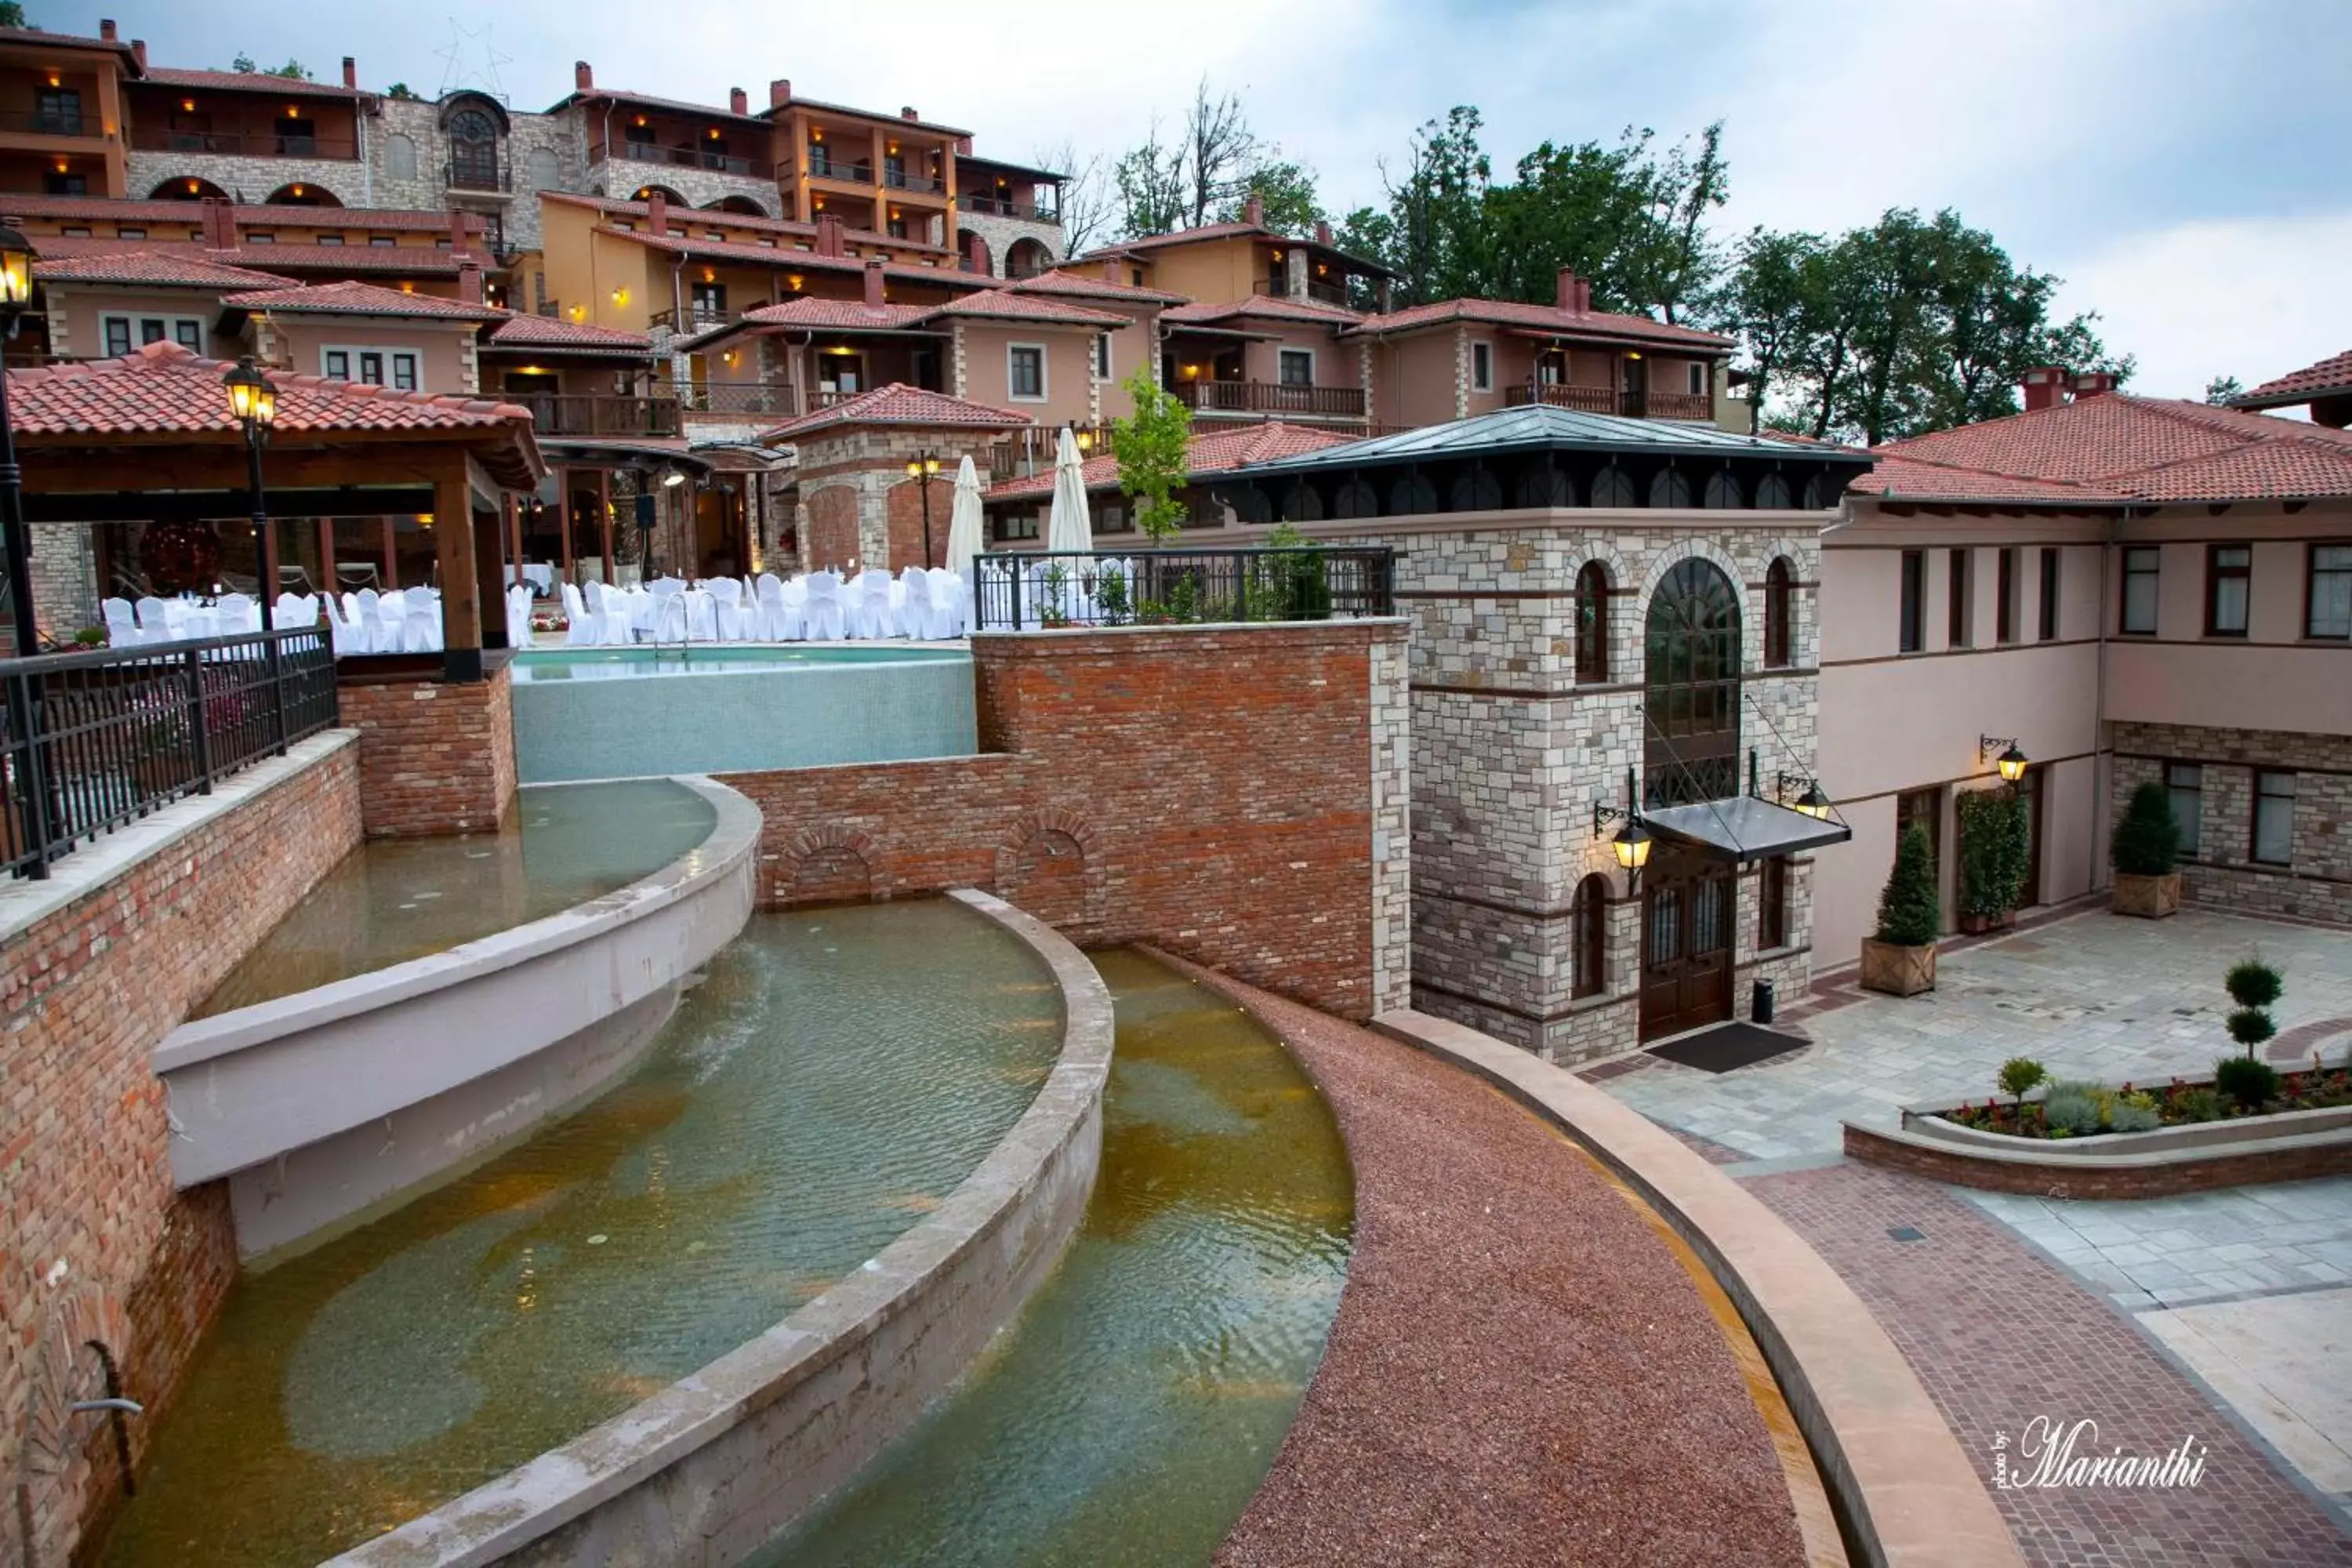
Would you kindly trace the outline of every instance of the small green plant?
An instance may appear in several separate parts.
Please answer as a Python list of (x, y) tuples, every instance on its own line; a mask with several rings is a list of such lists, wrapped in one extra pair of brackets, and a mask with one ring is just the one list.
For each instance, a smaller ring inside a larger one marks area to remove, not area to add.
[(2179, 847), (2179, 828), (2171, 808), (2168, 792), (2161, 783), (2150, 779), (2136, 787), (2122, 818), (2117, 822), (2111, 837), (2111, 863), (2117, 873), (2137, 876), (2166, 876), (2177, 868)]
[(2022, 1057), (2008, 1059), (2000, 1069), (1998, 1080), (2000, 1088), (2013, 1098), (2021, 1109), (2024, 1096), (2046, 1079), (2046, 1069), (2038, 1060)]
[(2222, 1120), (2228, 1113), (2228, 1102), (2221, 1093), (2211, 1087), (2199, 1086), (2175, 1090), (2168, 1098), (2166, 1110), (2166, 1120), (2175, 1123), (2191, 1123)]
[(1958, 829), (1960, 882), (1958, 906), (1962, 913), (1985, 920), (1997, 919), (2015, 909), (2023, 892), (2031, 850), (2030, 812), (2024, 797), (2012, 788), (2001, 787), (1961, 794), (1955, 804)]
[(1940, 911), (1932, 863), (1932, 851), (1924, 827), (1914, 826), (1903, 835), (1879, 904), (1875, 940), (1895, 946), (1923, 946), (1934, 943), (1940, 926)]
[(2267, 1008), (2278, 1001), (2284, 990), (2283, 974), (2279, 970), (2257, 958), (2249, 958), (2237, 963), (2225, 973), (2225, 987), (2234, 1001), (2244, 1008)]
[(2232, 1039), (2245, 1048), (2248, 1059), (2252, 1058), (2254, 1048), (2275, 1036), (2275, 1026), (2268, 1012), (2253, 1007), (2242, 1007), (2231, 1012), (2226, 1021), (2226, 1027)]
[(2151, 1131), (2162, 1125), (2162, 1118), (2153, 1105), (2143, 1106), (2133, 1102), (2139, 1097), (2127, 1097), (2115, 1102), (2109, 1109), (2107, 1124), (2110, 1130), (2118, 1133)]
[(102, 626), (84, 626), (77, 630), (73, 637), (74, 643), (82, 647), (98, 647), (107, 645), (108, 634)]
[(2102, 1116), (2099, 1100), (2100, 1086), (2079, 1082), (2054, 1083), (2042, 1101), (2043, 1121), (2053, 1136), (2062, 1131), (2077, 1136), (2095, 1134), (2102, 1130)]
[(2248, 1111), (2256, 1110), (2279, 1094), (2280, 1078), (2276, 1070), (2265, 1063), (2248, 1057), (2221, 1058), (2215, 1065), (2215, 1088)]
[(1129, 416), (1113, 420), (1114, 446), (1122, 492), (1133, 501), (1136, 525), (1157, 545), (1174, 536), (1185, 522), (1188, 508), (1173, 498), (1173, 491), (1189, 478), (1191, 411), (1154, 380), (1148, 356), (1124, 384), (1134, 410)]
[(1111, 626), (1124, 626), (1132, 616), (1125, 575), (1118, 571), (1107, 571), (1103, 574), (1096, 591), (1096, 604), (1103, 624)]

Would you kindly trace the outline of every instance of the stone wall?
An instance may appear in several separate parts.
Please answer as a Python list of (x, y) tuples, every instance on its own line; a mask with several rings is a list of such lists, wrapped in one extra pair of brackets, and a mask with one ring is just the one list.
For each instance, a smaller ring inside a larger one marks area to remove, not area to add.
[[(345, 207), (396, 205), (368, 200), (368, 167), (359, 159), (315, 159), (224, 153), (133, 150), (127, 154), (126, 188), (129, 197), (144, 200), (163, 184), (194, 178), (206, 181), (240, 204), (260, 205), (281, 187), (298, 184), (332, 195)], [(188, 215), (192, 227), (201, 222), (201, 208), (191, 203)]]
[[(1641, 771), (1645, 753), (1643, 626), (1651, 597), (1672, 567), (1695, 555), (1717, 563), (1741, 595), (1745, 671), (1740, 752), (1753, 749), (1767, 794), (1780, 773), (1809, 777), (1815, 766), (1818, 543), (1814, 526), (1778, 515), (1575, 511), (1417, 521), (1378, 532), (1360, 522), (1315, 528), (1317, 542), (1395, 544), (1400, 609), (1411, 616), (1412, 1004), (1567, 1063), (1629, 1048), (1637, 1043), (1641, 924), (1606, 838), (1593, 834), (1593, 805), (1623, 805), (1628, 769)], [(1766, 958), (1756, 952), (1755, 879), (1738, 883), (1733, 1012), (1744, 1014), (1748, 980), (1762, 973), (1789, 996), (1802, 991), (1810, 973), (1810, 867), (1791, 865), (1790, 947)], [(1572, 903), (1579, 882), (1594, 871), (1608, 876), (1618, 899), (1607, 913), (1603, 991), (1575, 996)], [(1610, 583), (1606, 678), (1580, 685), (1576, 679), (1576, 577), (1597, 559)], [(1789, 668), (1763, 668), (1764, 577), (1776, 556), (1789, 559), (1796, 580)]]
[(709, 207), (728, 197), (747, 197), (757, 205), (761, 216), (780, 217), (780, 193), (776, 180), (676, 164), (617, 157), (590, 164), (585, 172), (589, 192), (618, 200), (630, 200), (640, 188), (656, 185), (678, 195), (691, 208)]
[[(957, 230), (977, 234), (988, 247), (991, 276), (1007, 277), (1006, 256), (1017, 240), (1033, 239), (1046, 248), (1057, 264), (1066, 258), (1066, 240), (1062, 226), (989, 213), (975, 212), (964, 207), (955, 214)], [(961, 256), (963, 247), (959, 240), (955, 247)]]
[[(537, 193), (542, 189), (579, 193), (587, 187), (584, 145), (576, 110), (557, 114), (511, 113), (500, 150), (511, 193), (506, 200), (483, 193), (451, 194), (446, 182), (449, 151), (438, 100), (383, 99), (367, 131), (373, 205), (443, 211), (454, 205), (502, 215), (510, 250), (535, 251), (542, 245)], [(525, 311), (536, 307), (528, 279), (520, 279), (511, 303)]]
[(939, 459), (942, 484), (932, 488), (934, 550), (943, 558), (957, 460), (970, 454), (984, 474), (994, 432), (966, 428), (856, 426), (818, 431), (798, 444), (797, 480), (806, 516), (801, 558), (811, 566), (841, 566), (853, 558), (861, 563), (888, 561), (894, 568), (917, 563), (920, 553), (919, 493), (907, 479), (906, 464), (924, 455)]
[(40, 631), (62, 643), (69, 643), (78, 629), (103, 624), (99, 606), (100, 594), (89, 528), (85, 524), (47, 523), (29, 527), (31, 580), (37, 620)]
[(360, 837), (358, 750), (347, 734), (332, 731), (221, 785), (215, 796), (186, 800), (60, 863), (51, 883), (13, 883), (0, 896), (0, 1029), (5, 1030), (5, 1122), (0, 1122), (0, 1465), (13, 1548), (20, 1505), (33, 1520), (32, 1563), (64, 1564), (121, 1496), (109, 1422), (64, 1414), (65, 1403), (107, 1391), (110, 1366), (119, 1392), (147, 1405), (148, 1416), (124, 1426), (135, 1466), (232, 1281), (236, 1253), (225, 1188), (218, 1183), (174, 1194), (165, 1091), (151, 1065), (157, 1044)]
[(1088, 945), (1143, 941), (1354, 1019), (1405, 1004), (1405, 875), (1397, 832), (1409, 789), (1399, 689), (1404, 628), (1391, 620), (1234, 627), (1139, 628), (974, 637), (982, 757), (725, 775), (766, 814), (760, 897), (770, 906), (903, 896), (965, 886), (991, 890)]
[(361, 797), (367, 837), (410, 837), (496, 830), (513, 804), (517, 787), (509, 668), (499, 667), (480, 682), (452, 683), (431, 678), (343, 685), (339, 692), (343, 721), (360, 733)]
[[(2118, 722), (2111, 727), (2115, 757), (2109, 821), (2120, 820), (2133, 790), (2144, 781), (2163, 779), (2166, 762), (2197, 763), (2201, 770), (2200, 853), (2183, 866), (2185, 897), (2195, 903), (2231, 911), (2352, 924), (2352, 736)], [(2287, 770), (2296, 775), (2292, 861), (2285, 867), (2257, 865), (2252, 859), (2255, 773), (2264, 770)]]

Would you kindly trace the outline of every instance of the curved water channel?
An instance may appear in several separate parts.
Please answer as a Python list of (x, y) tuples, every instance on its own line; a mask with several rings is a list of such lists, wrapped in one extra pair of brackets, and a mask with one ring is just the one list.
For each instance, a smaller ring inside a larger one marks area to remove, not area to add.
[(1062, 1045), (1060, 994), (1041, 960), (992, 921), (946, 900), (752, 917), (742, 936), (714, 959), (637, 1070), (576, 1113), (383, 1217), (240, 1281), (168, 1418), (104, 1559), (113, 1564), (308, 1564), (370, 1539), (571, 1438), (762, 1332), (908, 1228), (968, 1176), (1034, 1100)]

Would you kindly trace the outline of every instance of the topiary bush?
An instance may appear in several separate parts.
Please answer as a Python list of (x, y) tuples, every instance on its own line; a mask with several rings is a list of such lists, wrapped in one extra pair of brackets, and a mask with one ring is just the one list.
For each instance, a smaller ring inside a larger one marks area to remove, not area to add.
[(2257, 958), (2248, 958), (2233, 965), (2225, 974), (2225, 986), (2231, 997), (2242, 1008), (2266, 1009), (2278, 1001), (2284, 990), (2283, 973), (2278, 970)]
[(2000, 1072), (1998, 1081), (2000, 1089), (2022, 1104), (2023, 1096), (2046, 1079), (2046, 1069), (2037, 1060), (2021, 1057), (2006, 1060)]
[(1899, 839), (1895, 859), (1879, 902), (1875, 940), (1895, 946), (1924, 946), (1935, 942), (1940, 927), (1940, 910), (1930, 846), (1925, 828), (1915, 825)]
[(2215, 1088), (2248, 1111), (2256, 1110), (2278, 1095), (2280, 1084), (2279, 1074), (2266, 1063), (2248, 1057), (2234, 1057), (2219, 1059), (2215, 1066)]
[(2116, 872), (2137, 876), (2166, 876), (2176, 870), (2179, 851), (2179, 826), (2172, 813), (2168, 793), (2162, 784), (2153, 780), (2141, 783), (2134, 791), (2123, 817), (2117, 822), (2111, 837), (2111, 862)]
[(2276, 1032), (2274, 1023), (2268, 1013), (2257, 1007), (2242, 1007), (2230, 1014), (2226, 1021), (2226, 1027), (2232, 1039), (2245, 1048), (2248, 1059), (2252, 1058), (2254, 1048), (2273, 1037)]

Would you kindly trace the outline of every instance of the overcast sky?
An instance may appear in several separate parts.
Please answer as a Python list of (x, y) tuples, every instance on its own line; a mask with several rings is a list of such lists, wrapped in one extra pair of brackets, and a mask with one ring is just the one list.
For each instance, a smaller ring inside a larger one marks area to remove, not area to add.
[[(1114, 152), (1137, 139), (1153, 118), (1178, 119), (1198, 77), (1244, 94), (1257, 131), (1316, 171), (1333, 211), (1381, 199), (1381, 160), (1395, 163), (1413, 126), (1466, 101), (1486, 114), (1486, 146), (1503, 168), (1540, 140), (1611, 139), (1629, 122), (1674, 137), (1724, 118), (1733, 197), (1722, 225), (1839, 229), (1895, 205), (1954, 206), (2026, 263), (2066, 278), (2065, 308), (2099, 310), (2109, 343), (2140, 357), (2140, 392), (2195, 396), (2216, 374), (2254, 383), (2352, 346), (2352, 0), (1333, 0), (976, 4), (771, 0), (502, 0), (492, 30), (463, 40), (454, 77), (478, 80), (491, 65), (516, 109), (544, 109), (571, 89), (573, 59), (592, 61), (600, 85), (720, 104), (732, 85), (764, 104), (770, 78), (789, 77), (803, 95), (893, 111), (903, 104), (976, 132), (980, 150), (1023, 161), (1062, 141)], [(339, 0), (28, 0), (36, 25), (88, 34), (110, 15), (161, 63), (222, 67), (240, 50), (270, 66), (296, 57), (324, 79), (350, 54), (371, 89), (402, 80), (428, 96), (452, 78), (453, 13), (478, 30), (490, 11)]]

